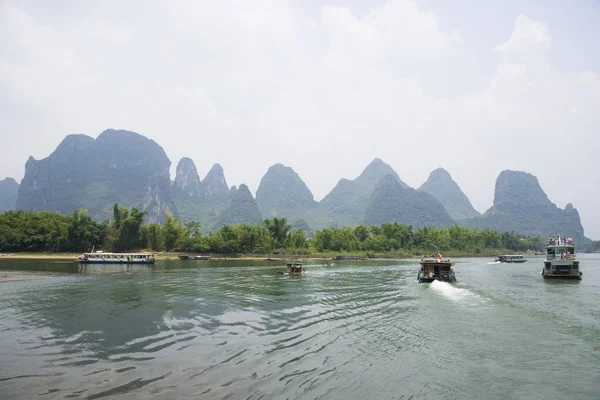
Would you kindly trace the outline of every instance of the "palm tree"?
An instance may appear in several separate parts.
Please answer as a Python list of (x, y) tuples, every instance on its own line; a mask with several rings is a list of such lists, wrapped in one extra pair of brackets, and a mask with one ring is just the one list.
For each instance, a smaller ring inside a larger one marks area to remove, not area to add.
[(279, 247), (283, 247), (286, 239), (292, 226), (287, 223), (287, 219), (284, 217), (280, 218), (276, 218), (270, 219), (264, 219), (263, 223), (270, 233), (272, 238), (276, 241)]

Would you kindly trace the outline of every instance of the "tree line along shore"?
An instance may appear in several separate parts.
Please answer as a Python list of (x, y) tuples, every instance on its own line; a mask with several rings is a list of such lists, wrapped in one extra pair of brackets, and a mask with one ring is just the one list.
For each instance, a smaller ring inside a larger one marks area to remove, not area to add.
[(301, 229), (292, 229), (286, 218), (265, 219), (261, 224), (225, 225), (216, 232), (201, 234), (199, 222), (182, 223), (168, 214), (162, 224), (144, 223), (146, 213), (134, 208), (123, 208), (115, 203), (110, 221), (98, 222), (88, 216), (85, 209), (77, 210), (71, 215), (48, 212), (18, 211), (8, 211), (0, 214), (0, 253), (5, 257), (29, 258), (36, 257), (71, 258), (75, 254), (97, 250), (117, 252), (147, 250), (158, 253), (158, 258), (173, 258), (180, 252), (210, 254), (218, 258), (242, 257), (259, 258), (266, 256), (277, 258), (289, 257), (302, 258), (329, 258), (339, 254), (355, 254), (365, 257), (420, 257), (442, 252), (447, 256), (490, 255), (506, 252), (537, 252), (543, 250), (544, 244), (540, 237), (520, 235), (512, 232), (498, 232), (494, 230), (477, 230), (456, 225), (444, 228), (424, 227), (417, 228), (390, 222), (375, 226), (364, 226), (329, 228), (307, 233)]

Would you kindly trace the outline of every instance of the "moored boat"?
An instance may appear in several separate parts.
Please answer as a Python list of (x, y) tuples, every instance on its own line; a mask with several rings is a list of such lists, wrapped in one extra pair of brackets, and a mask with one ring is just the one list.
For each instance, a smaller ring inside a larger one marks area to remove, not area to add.
[(180, 260), (210, 260), (210, 256), (203, 255), (185, 254), (180, 254), (179, 257)]
[(290, 262), (286, 264), (286, 272), (284, 273), (291, 275), (295, 275), (302, 274), (303, 271), (304, 273), (304, 269), (302, 263), (294, 262)]
[(582, 273), (579, 269), (579, 262), (576, 258), (574, 243), (571, 238), (564, 239), (559, 236), (557, 238), (551, 237), (546, 246), (546, 258), (544, 262), (544, 266), (541, 272), (542, 276), (546, 279), (582, 279)]
[(154, 254), (150, 253), (111, 253), (98, 251), (100, 252), (84, 253), (78, 257), (79, 262), (90, 264), (154, 264), (155, 261)]
[(523, 255), (499, 255), (495, 260), (495, 262), (508, 263), (523, 263), (527, 261), (527, 259), (525, 259)]
[(452, 268), (453, 263), (449, 259), (443, 260), (441, 254), (438, 253), (437, 258), (431, 259), (421, 259), (420, 263), (421, 267), (418, 273), (417, 279), (419, 283), (429, 283), (435, 280), (446, 282), (455, 282), (456, 280), (454, 271)]

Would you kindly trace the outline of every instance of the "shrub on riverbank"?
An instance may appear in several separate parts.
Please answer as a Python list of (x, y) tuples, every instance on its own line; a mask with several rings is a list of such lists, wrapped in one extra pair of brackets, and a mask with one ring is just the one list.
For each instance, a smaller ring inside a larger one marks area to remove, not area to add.
[(285, 218), (266, 219), (260, 224), (225, 225), (219, 231), (203, 235), (197, 222), (189, 222), (183, 225), (169, 215), (162, 224), (143, 224), (144, 212), (122, 208), (115, 204), (111, 221), (97, 223), (88, 216), (85, 210), (76, 211), (70, 216), (46, 212), (8, 211), (0, 215), (0, 252), (77, 252), (90, 251), (93, 247), (107, 251), (128, 251), (146, 248), (155, 251), (168, 251), (198, 253), (262, 255), (292, 255), (305, 256), (317, 254), (335, 255), (355, 252), (364, 257), (396, 257), (427, 256), (439, 252), (449, 255), (490, 255), (510, 251), (519, 252), (543, 250), (542, 238), (490, 230), (477, 230), (456, 225), (443, 228), (426, 227), (415, 230), (411, 227), (395, 223), (385, 223), (379, 226), (367, 226), (328, 228), (317, 231), (311, 238), (301, 229), (292, 229)]

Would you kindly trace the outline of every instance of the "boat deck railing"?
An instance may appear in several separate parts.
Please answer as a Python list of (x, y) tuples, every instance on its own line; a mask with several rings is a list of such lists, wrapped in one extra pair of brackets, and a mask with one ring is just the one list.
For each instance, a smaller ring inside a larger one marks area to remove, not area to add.
[(574, 254), (569, 254), (563, 255), (561, 258), (561, 255), (556, 255), (550, 254), (546, 256), (546, 260), (576, 260), (576, 255)]
[(548, 240), (547, 245), (548, 246), (572, 246), (574, 245), (574, 241), (573, 240), (563, 239), (558, 240), (554, 239), (556, 240)]

